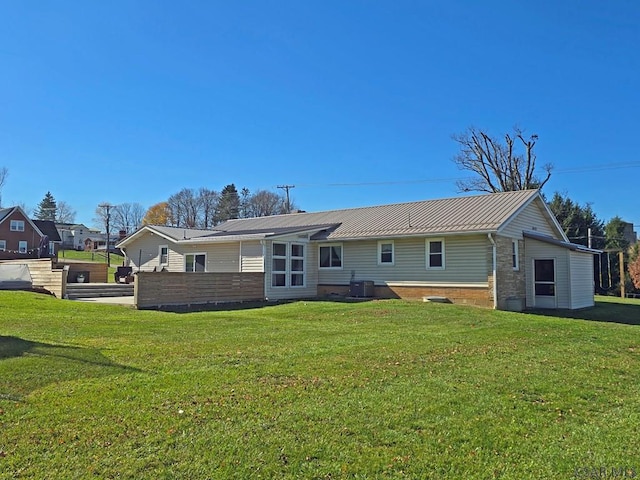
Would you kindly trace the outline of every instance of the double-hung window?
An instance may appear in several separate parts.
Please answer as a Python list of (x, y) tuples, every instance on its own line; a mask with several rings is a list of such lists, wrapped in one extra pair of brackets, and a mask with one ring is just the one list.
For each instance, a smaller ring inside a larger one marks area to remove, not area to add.
[(393, 240), (378, 241), (378, 265), (394, 265), (394, 244)]
[(341, 244), (329, 244), (327, 245), (321, 245), (319, 248), (319, 267), (325, 269), (323, 268), (328, 268), (341, 269), (343, 265), (343, 250)]
[(25, 230), (25, 222), (22, 220), (11, 220), (10, 223), (10, 231), (24, 232)]
[(167, 265), (168, 263), (168, 246), (166, 245), (163, 245), (159, 246), (159, 264), (162, 265)]
[(5, 251), (6, 249), (6, 240), (0, 240), (0, 251)]
[(19, 253), (27, 253), (27, 241), (19, 241), (19, 245), (18, 249)]
[(445, 244), (444, 239), (441, 238), (437, 239), (426, 239), (426, 269), (445, 270)]
[(512, 267), (514, 271), (520, 270), (519, 269), (519, 264), (518, 245), (518, 241), (513, 239), (512, 244)]

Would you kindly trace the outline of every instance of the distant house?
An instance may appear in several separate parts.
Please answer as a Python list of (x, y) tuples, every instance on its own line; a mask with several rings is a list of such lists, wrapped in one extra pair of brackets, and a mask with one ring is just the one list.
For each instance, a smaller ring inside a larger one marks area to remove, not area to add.
[(416, 299), (443, 297), (453, 302), (481, 305), (500, 309), (545, 308), (577, 309), (594, 305), (593, 256), (598, 251), (570, 243), (537, 189), (312, 213), (301, 213), (226, 221), (212, 230), (196, 230), (159, 226), (144, 226), (115, 245), (125, 250), (127, 262), (136, 271), (205, 272), (264, 272), (264, 299), (286, 299), (347, 295)]
[(90, 228), (83, 224), (65, 223), (57, 223), (56, 225), (61, 241), (61, 248), (69, 250), (85, 250), (85, 239), (92, 235), (99, 234), (99, 230)]
[(57, 247), (60, 243), (60, 238), (53, 222), (36, 220), (31, 220), (21, 208), (17, 206), (8, 208), (0, 209), (0, 259), (38, 258), (47, 257), (55, 257), (57, 253)]
[[(93, 232), (85, 238), (84, 245), (84, 251), (106, 251), (107, 235), (102, 233), (97, 233)], [(110, 235), (110, 239), (109, 243), (110, 251), (114, 251), (116, 242), (118, 241), (120, 237), (112, 235)]]

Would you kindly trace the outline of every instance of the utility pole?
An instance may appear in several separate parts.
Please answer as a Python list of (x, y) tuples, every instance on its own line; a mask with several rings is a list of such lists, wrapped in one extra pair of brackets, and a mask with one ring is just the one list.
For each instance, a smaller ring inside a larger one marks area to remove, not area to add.
[(625, 281), (624, 260), (624, 252), (620, 250), (619, 254), (620, 274), (620, 278), (621, 298), (625, 299), (626, 294), (625, 289)]
[(104, 208), (106, 212), (105, 218), (106, 228), (106, 245), (107, 263), (107, 267), (110, 268), (110, 249), (109, 245), (110, 241), (110, 210), (112, 206), (108, 203), (104, 203), (99, 205), (99, 207)]
[(286, 207), (287, 213), (291, 213), (290, 204), (289, 190), (296, 187), (294, 186), (296, 185), (278, 185), (277, 188), (282, 189), (286, 191)]

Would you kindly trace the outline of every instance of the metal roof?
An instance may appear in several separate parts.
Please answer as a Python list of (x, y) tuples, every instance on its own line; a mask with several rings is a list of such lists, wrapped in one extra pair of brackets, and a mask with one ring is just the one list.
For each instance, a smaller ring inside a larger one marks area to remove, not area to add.
[(228, 235), (238, 232), (248, 233), (258, 231), (267, 231), (297, 227), (318, 227), (323, 231), (314, 235), (314, 239), (329, 240), (388, 237), (395, 236), (453, 234), (494, 232), (527, 204), (540, 195), (538, 190), (519, 191), (432, 200), (311, 213), (300, 213), (245, 219), (230, 220), (216, 227), (216, 231)]
[(588, 253), (597, 254), (602, 253), (602, 251), (595, 249), (579, 244), (577, 244), (556, 239), (547, 235), (542, 234), (537, 232), (528, 231), (524, 231), (523, 234), (524, 237), (533, 239), (565, 248), (575, 251), (579, 251)]

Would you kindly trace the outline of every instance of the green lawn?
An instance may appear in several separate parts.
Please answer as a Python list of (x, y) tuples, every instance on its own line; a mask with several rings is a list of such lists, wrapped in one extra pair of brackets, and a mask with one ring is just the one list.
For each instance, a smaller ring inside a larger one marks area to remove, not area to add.
[(640, 326), (640, 301), (599, 301), (597, 307), (571, 318), (494, 311), (469, 307), (390, 300), (355, 303), (300, 302), (256, 308), (182, 314), (135, 310), (125, 307), (66, 301), (24, 292), (0, 292), (0, 478), (110, 479), (307, 478), (533, 479), (624, 478), (593, 476), (594, 472), (621, 473), (620, 467), (640, 472)]

